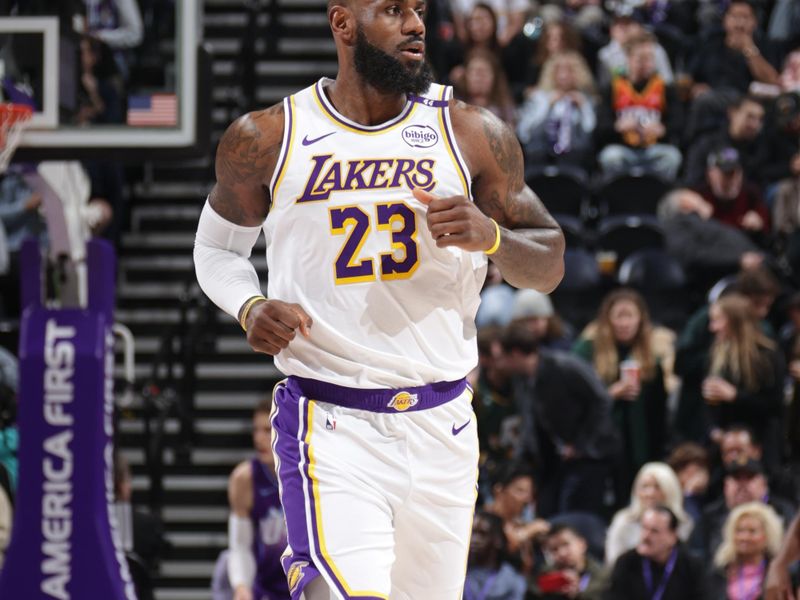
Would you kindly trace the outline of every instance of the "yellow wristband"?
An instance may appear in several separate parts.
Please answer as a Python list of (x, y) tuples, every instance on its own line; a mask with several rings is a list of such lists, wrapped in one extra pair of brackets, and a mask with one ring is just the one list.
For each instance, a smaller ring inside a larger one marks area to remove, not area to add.
[(245, 332), (247, 331), (246, 324), (246, 319), (249, 312), (253, 305), (257, 302), (263, 300), (267, 300), (266, 296), (260, 295), (251, 298), (246, 302), (241, 311), (239, 319), (240, 324), (242, 328)]
[(496, 233), (496, 239), (492, 247), (483, 252), (487, 255), (491, 255), (495, 253), (499, 248), (501, 241), (501, 233), (499, 225), (494, 219), (490, 218), (495, 227)]

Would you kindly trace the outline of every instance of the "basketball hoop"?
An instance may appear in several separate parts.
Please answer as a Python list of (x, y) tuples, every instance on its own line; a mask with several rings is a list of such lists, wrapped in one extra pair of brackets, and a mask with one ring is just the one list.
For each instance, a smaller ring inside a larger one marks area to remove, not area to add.
[(0, 105), (0, 174), (5, 172), (16, 149), (20, 141), (22, 132), (32, 116), (33, 111), (28, 105), (5, 103)]

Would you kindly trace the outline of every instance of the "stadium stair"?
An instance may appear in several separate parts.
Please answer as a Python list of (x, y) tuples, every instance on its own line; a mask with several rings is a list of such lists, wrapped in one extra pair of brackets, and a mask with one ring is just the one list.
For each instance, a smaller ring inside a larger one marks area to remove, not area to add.
[[(172, 550), (162, 562), (156, 582), (157, 600), (210, 600), (210, 580), (217, 554), (227, 546), (227, 477), (237, 462), (252, 455), (251, 412), (258, 400), (270, 391), (280, 376), (269, 359), (251, 352), (237, 323), (213, 308), (208, 331), (214, 331), (214, 339), (196, 343), (196, 384), (193, 443), (187, 448), (180, 433), (180, 415), (173, 410), (164, 421), (164, 465), (162, 518)], [(131, 328), (136, 340), (136, 386), (139, 391), (153, 376), (153, 367), (168, 332), (179, 327), (182, 317), (182, 299), (197, 297), (191, 254), (196, 224), (204, 199), (213, 183), (213, 157), (148, 164), (132, 187), (130, 229), (123, 237), (120, 253), (117, 320)], [(249, 25), (248, 2), (241, 0), (204, 0), (204, 40), (213, 57), (213, 145), (217, 143), (228, 123), (253, 106), (265, 107), (280, 101), (285, 95), (312, 83), (321, 75), (335, 76), (337, 61), (325, 14), (326, 0), (276, 0), (280, 14), (277, 29), (271, 22), (269, 4), (255, 1), (261, 7), (254, 27)], [(146, 467), (144, 401), (138, 393), (132, 405), (122, 411), (119, 426), (120, 446), (133, 471), (134, 505), (147, 505), (152, 484)], [(243, 87), (247, 72), (242, 67), (248, 50), (242, 46), (248, 35), (255, 35), (254, 56), (255, 85)], [(252, 254), (258, 273), (265, 274), (264, 242), (262, 238)], [(185, 312), (189, 328), (207, 313), (194, 302)], [(179, 355), (174, 384), (179, 387), (184, 375)], [(170, 345), (178, 353), (179, 338)]]

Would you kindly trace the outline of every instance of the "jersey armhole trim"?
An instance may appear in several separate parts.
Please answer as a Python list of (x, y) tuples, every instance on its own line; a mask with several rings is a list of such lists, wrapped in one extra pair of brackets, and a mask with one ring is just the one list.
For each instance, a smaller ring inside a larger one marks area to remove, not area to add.
[(270, 198), (273, 208), (276, 201), (276, 194), (286, 172), (286, 167), (290, 158), (294, 140), (295, 125), (294, 121), (295, 117), (295, 101), (294, 96), (290, 96), (284, 99), (284, 110), (286, 117), (284, 121), (284, 132), (277, 167), (270, 183)]
[(452, 97), (452, 86), (443, 86), (440, 99), (445, 102), (440, 109), (439, 118), (439, 123), (445, 143), (445, 146), (455, 166), (461, 180), (464, 191), (466, 197), (472, 199), (471, 190), (471, 182), (468, 169), (458, 148), (453, 130), (451, 125), (449, 111), (449, 101)]

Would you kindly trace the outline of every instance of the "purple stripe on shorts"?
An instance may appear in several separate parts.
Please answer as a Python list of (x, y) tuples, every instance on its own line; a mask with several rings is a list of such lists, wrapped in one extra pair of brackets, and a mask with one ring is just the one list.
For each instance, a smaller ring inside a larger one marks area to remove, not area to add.
[(467, 387), (466, 379), (449, 382), (439, 382), (417, 387), (411, 387), (402, 389), (358, 388), (345, 387), (321, 381), (291, 376), (287, 380), (287, 388), (296, 395), (349, 408), (381, 413), (391, 413), (432, 409), (460, 396)]
[[(298, 600), (305, 586), (321, 574), (319, 569), (325, 570), (341, 595), (347, 599), (352, 598), (347, 593), (342, 582), (337, 578), (331, 565), (320, 552), (319, 531), (320, 525), (317, 521), (316, 506), (310, 473), (310, 452), (305, 440), (309, 426), (309, 402), (303, 394), (287, 385), (281, 385), (276, 388), (274, 395), (275, 410), (272, 420), (275, 442), (274, 447), (278, 462), (278, 474), (282, 489), (282, 501), (287, 524), (288, 539), (292, 554), (282, 557), (282, 565), (289, 578), (291, 600)], [(293, 564), (303, 574), (293, 587), (292, 569)], [(357, 595), (357, 600), (386, 600), (379, 596)], [(315, 551), (312, 556), (308, 530), (310, 522)], [(306, 496), (309, 500), (309, 512), (306, 511)]]
[[(273, 400), (277, 409), (273, 412), (272, 423), (275, 438), (274, 451), (278, 459), (278, 469), (277, 473), (281, 483), (281, 498), (287, 525), (288, 542), (292, 554), (282, 557), (282, 566), (289, 579), (290, 591), (292, 600), (299, 600), (305, 585), (319, 575), (311, 557), (307, 530), (303, 481), (300, 470), (301, 458), (300, 444), (304, 444), (305, 429), (301, 430), (299, 415), (299, 398), (291, 393), (283, 384), (276, 388)], [(293, 577), (289, 577), (293, 565), (296, 565)]]
[[(331, 579), (335, 583), (337, 588), (344, 598), (349, 598), (342, 582), (337, 578), (333, 569), (323, 554), (321, 549), (319, 535), (320, 525), (317, 520), (316, 504), (313, 487), (313, 480), (310, 471), (310, 459), (309, 446), (304, 444), (305, 461), (304, 470), (306, 478), (306, 490), (310, 505), (309, 515), (311, 522), (311, 527), (316, 554)], [(302, 434), (304, 441), (309, 427), (309, 415), (308, 400), (303, 410), (303, 430)]]

